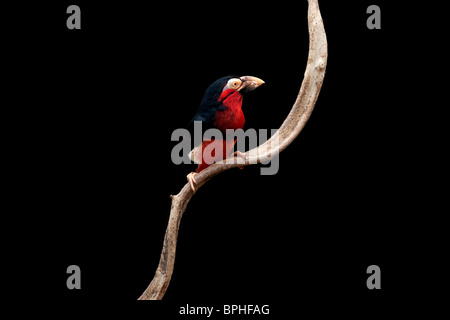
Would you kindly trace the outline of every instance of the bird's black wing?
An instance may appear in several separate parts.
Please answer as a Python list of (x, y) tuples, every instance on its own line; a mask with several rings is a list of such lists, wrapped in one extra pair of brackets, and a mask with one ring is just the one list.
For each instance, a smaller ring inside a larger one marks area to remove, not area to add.
[(201, 106), (199, 110), (192, 120), (192, 125), (194, 121), (198, 121), (202, 122), (202, 132), (203, 132), (211, 128), (214, 128), (214, 122), (216, 113), (218, 109), (218, 106), (211, 106), (213, 107), (203, 108)]

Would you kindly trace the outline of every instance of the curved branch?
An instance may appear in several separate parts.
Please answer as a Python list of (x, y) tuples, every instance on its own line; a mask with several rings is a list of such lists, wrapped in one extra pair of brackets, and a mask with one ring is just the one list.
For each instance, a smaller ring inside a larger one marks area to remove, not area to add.
[[(319, 8), (318, 0), (308, 0), (308, 25), (310, 41), (309, 46), (309, 55), (303, 81), (297, 98), (289, 114), (281, 126), (271, 138), (260, 146), (246, 152), (244, 163), (236, 162), (231, 163), (225, 162), (220, 162), (210, 166), (196, 175), (196, 187), (199, 188), (216, 175), (226, 170), (240, 166), (245, 166), (270, 160), (281, 152), (296, 138), (303, 128), (310, 116), (317, 100), (324, 78), (327, 61), (327, 41), (322, 19)], [(170, 216), (164, 240), (160, 261), (153, 280), (138, 300), (159, 300), (163, 297), (170, 282), (174, 266), (177, 240), (180, 221), (186, 207), (194, 193), (188, 182), (177, 195), (171, 196), (172, 200)]]

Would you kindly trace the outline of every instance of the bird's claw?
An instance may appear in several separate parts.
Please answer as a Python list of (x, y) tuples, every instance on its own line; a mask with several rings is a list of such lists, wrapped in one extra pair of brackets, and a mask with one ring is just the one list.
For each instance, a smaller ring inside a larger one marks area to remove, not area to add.
[[(244, 160), (245, 162), (245, 154), (239, 151), (235, 151), (233, 155), (236, 157), (238, 157)], [(237, 167), (242, 170), (244, 169), (244, 165), (240, 165), (240, 166)]]
[(245, 159), (245, 153), (239, 152), (241, 151), (236, 151), (235, 153), (234, 151), (234, 156), (242, 158), (244, 161)]
[(187, 179), (191, 187), (191, 188), (194, 192), (196, 191), (195, 186), (196, 185), (193, 185), (197, 183), (194, 177), (198, 174), (194, 172), (192, 172), (187, 175)]

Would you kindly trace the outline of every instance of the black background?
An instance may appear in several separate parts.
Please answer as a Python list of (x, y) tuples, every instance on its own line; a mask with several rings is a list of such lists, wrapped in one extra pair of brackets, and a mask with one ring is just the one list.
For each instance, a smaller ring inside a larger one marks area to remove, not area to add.
[[(252, 75), (262, 78), (266, 84), (243, 99), (247, 128), (279, 128), (295, 100), (304, 74), (308, 51), (307, 2), (201, 2), (163, 3), (62, 1), (55, 4), (37, 4), (19, 9), (27, 24), (21, 37), (13, 39), (20, 45), (20, 69), (14, 82), (29, 85), (29, 89), (16, 96), (21, 125), (15, 134), (27, 136), (21, 145), (24, 180), (20, 180), (28, 196), (17, 201), (17, 211), (32, 211), (26, 224), (39, 230), (31, 245), (31, 260), (39, 263), (40, 298), (78, 312), (91, 307), (103, 312), (175, 317), (182, 305), (220, 307), (224, 304), (270, 304), (270, 318), (277, 319), (306, 312), (343, 311), (362, 316), (397, 306), (404, 295), (414, 293), (425, 279), (411, 277), (411, 266), (421, 260), (413, 253), (420, 249), (421, 233), (414, 229), (419, 219), (411, 208), (421, 206), (414, 194), (416, 180), (409, 159), (411, 133), (403, 94), (415, 88), (401, 88), (397, 74), (412, 75), (403, 49), (408, 33), (398, 19), (406, 14), (386, 1), (319, 1), (329, 45), (329, 57), (324, 83), (312, 116), (297, 139), (281, 154), (279, 172), (273, 176), (260, 176), (259, 165), (225, 172), (207, 183), (191, 200), (181, 222), (174, 275), (162, 302), (135, 302), (153, 278), (158, 263), (170, 207), (169, 195), (179, 191), (190, 168), (177, 168), (170, 160), (172, 130), (188, 126), (208, 85), (225, 74)], [(373, 3), (382, 7), (382, 30), (368, 30), (366, 8)], [(66, 7), (71, 4), (80, 5), (82, 30), (66, 29)], [(66, 268), (73, 264), (81, 266), (81, 290), (66, 289)], [(373, 263), (381, 268), (381, 290), (368, 290), (366, 268)]]

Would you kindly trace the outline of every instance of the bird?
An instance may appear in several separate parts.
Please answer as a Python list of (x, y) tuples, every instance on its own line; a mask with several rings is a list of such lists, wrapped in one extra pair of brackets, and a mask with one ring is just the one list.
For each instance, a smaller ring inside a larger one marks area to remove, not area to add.
[[(243, 129), (245, 122), (245, 118), (242, 109), (243, 96), (247, 93), (254, 90), (266, 82), (259, 78), (252, 76), (236, 76), (230, 75), (220, 78), (215, 81), (208, 87), (200, 104), (200, 106), (192, 121), (198, 121), (202, 123), (202, 130), (214, 128), (219, 130), (225, 138), (227, 129)], [(196, 171), (188, 174), (187, 179), (194, 193), (196, 183), (195, 176), (211, 164), (225, 159), (230, 155), (236, 142), (236, 137), (230, 140), (208, 139), (204, 138), (200, 145), (196, 146), (188, 155), (189, 159), (198, 165)], [(243, 153), (236, 151), (234, 156), (244, 157)], [(205, 152), (205, 148), (212, 151), (209, 153)]]

